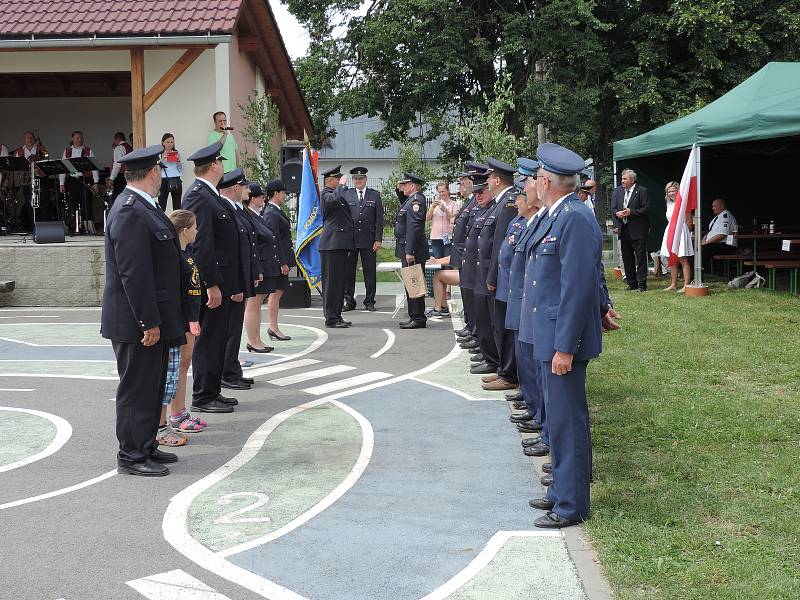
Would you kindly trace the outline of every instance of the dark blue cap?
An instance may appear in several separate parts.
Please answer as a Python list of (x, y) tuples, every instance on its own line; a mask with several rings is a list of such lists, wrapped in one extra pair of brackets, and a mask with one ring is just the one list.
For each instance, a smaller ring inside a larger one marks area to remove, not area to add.
[(354, 168), (350, 170), (350, 174), (354, 176), (357, 176), (366, 177), (368, 170), (366, 167), (362, 167), (360, 166)]
[(489, 170), (488, 164), (487, 165), (473, 161), (465, 161), (464, 166), (464, 171), (460, 175), (460, 177), (471, 177), (475, 175), (482, 175), (486, 174)]
[(223, 178), (218, 185), (219, 190), (220, 189), (231, 187), (238, 184), (243, 185), (247, 184), (248, 182), (242, 169), (238, 168), (224, 174)]
[(421, 185), (424, 184), (424, 180), (413, 172), (404, 172), (402, 177), (399, 183), (413, 183)]
[(211, 163), (217, 160), (221, 160), (224, 158), (220, 155), (223, 146), (221, 142), (216, 142), (213, 144), (203, 148), (195, 152), (195, 153), (188, 157), (188, 160), (195, 162), (195, 166), (199, 166)]
[(491, 170), (491, 172), (509, 177), (512, 177), (516, 171), (516, 167), (509, 164), (500, 160), (491, 157), (487, 159), (487, 164)]
[(258, 182), (250, 182), (248, 188), (249, 186), (249, 194), (250, 198), (259, 196), (263, 196), (264, 194), (263, 190), (261, 186)]
[(273, 179), (268, 182), (266, 186), (266, 192), (275, 192), (287, 190), (284, 183), (281, 179)]
[(473, 191), (479, 191), (483, 189), (487, 186), (487, 182), (488, 176), (486, 175), (472, 175), (471, 178), (473, 182)]
[(118, 160), (119, 163), (125, 165), (128, 170), (133, 171), (137, 170), (148, 169), (158, 164), (161, 166), (160, 161), (161, 154), (165, 151), (161, 143), (143, 148), (135, 150), (125, 155)]
[(537, 151), (537, 158), (540, 167), (551, 173), (559, 175), (574, 175), (585, 169), (585, 161), (576, 153), (555, 143), (543, 143), (538, 146)]
[(324, 177), (342, 177), (341, 168), (341, 164), (320, 173)]
[(524, 178), (534, 175), (537, 173), (539, 167), (539, 163), (535, 160), (529, 158), (521, 157), (517, 159), (518, 167), (518, 171), (520, 175)]

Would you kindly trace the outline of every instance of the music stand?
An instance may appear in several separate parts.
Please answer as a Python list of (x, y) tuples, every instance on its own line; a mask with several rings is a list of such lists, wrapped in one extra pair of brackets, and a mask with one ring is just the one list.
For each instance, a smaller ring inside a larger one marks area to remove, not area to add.
[[(69, 164), (74, 170), (71, 174), (76, 174), (80, 175), (85, 172), (98, 171), (101, 169), (94, 160), (95, 157), (75, 157), (73, 158), (64, 159), (64, 162)], [(83, 198), (83, 208), (84, 214), (88, 213), (88, 204), (90, 200), (84, 191)], [(80, 204), (75, 216), (76, 218), (76, 229), (75, 234), (79, 233), (80, 221)], [(87, 227), (88, 233), (95, 233), (93, 223), (90, 232)], [(83, 183), (84, 187), (87, 187), (84, 181)], [(105, 208), (104, 210), (104, 222), (105, 220)]]
[[(2, 181), (6, 173), (26, 171), (30, 168), (27, 159), (15, 156), (5, 156), (0, 158), (0, 185), (2, 185)], [(3, 222), (6, 229), (10, 228), (12, 221), (16, 226), (16, 219), (12, 208), (12, 218), (10, 221), (5, 201), (2, 201)], [(5, 234), (5, 230), (1, 233)], [(15, 199), (14, 204), (17, 204)]]
[[(50, 177), (58, 175), (65, 175), (70, 173), (70, 167), (73, 165), (67, 165), (65, 160), (60, 159), (50, 160), (36, 161), (34, 166), (42, 172), (45, 177)], [(34, 222), (34, 229), (36, 226), (36, 207), (32, 203)], [(36, 204), (38, 205), (41, 199), (37, 198)], [(63, 231), (63, 221), (57, 221), (62, 224), (61, 226)], [(58, 208), (58, 201), (56, 204), (56, 208)]]

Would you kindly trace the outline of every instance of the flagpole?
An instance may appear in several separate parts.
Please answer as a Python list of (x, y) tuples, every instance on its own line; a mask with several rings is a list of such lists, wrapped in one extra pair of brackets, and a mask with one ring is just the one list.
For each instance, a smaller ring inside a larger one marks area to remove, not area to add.
[(697, 207), (695, 213), (695, 226), (694, 230), (695, 236), (695, 287), (703, 287), (702, 268), (702, 262), (701, 209), (702, 204), (701, 187), (701, 147), (697, 145), (696, 161)]

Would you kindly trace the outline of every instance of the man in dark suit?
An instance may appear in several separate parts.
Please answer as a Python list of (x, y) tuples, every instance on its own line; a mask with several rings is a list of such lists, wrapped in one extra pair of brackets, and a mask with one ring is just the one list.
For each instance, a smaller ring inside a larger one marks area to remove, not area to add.
[(360, 254), (366, 292), (364, 302), (365, 308), (369, 311), (375, 311), (376, 279), (376, 255), (382, 244), (384, 213), (380, 193), (376, 190), (367, 187), (367, 167), (356, 167), (350, 171), (354, 186), (346, 191), (345, 199), (350, 207), (355, 229), (355, 249), (350, 255), (348, 276), (344, 296), (344, 311), (354, 310), (356, 306), (354, 294), (357, 263)]
[[(396, 241), (395, 256), (400, 259), (403, 267), (418, 263), (424, 268), (425, 263), (429, 257), (428, 245), (425, 233), (426, 200), (421, 191), (424, 180), (416, 174), (406, 171), (399, 184), (407, 199), (398, 212), (395, 225), (395, 235)], [(409, 319), (400, 323), (400, 328), (407, 329), (425, 328), (427, 319), (425, 315), (425, 297), (410, 299), (406, 291), (406, 296)]]
[(244, 301), (232, 303), (229, 322), (221, 387), (238, 390), (251, 388), (255, 382), (252, 378), (244, 377), (239, 358), (246, 300), (255, 296), (255, 288), (263, 278), (263, 270), (259, 261), (255, 229), (249, 218), (245, 215), (242, 200), (249, 198), (249, 184), (241, 167), (224, 174), (218, 186), (220, 196), (226, 200), (232, 209), (238, 230), (239, 252), (240, 262), (244, 271)]
[(345, 176), (341, 174), (341, 164), (322, 173), (324, 180), (324, 187), (321, 194), (321, 200), (323, 212), (323, 227), (319, 245), (322, 267), (323, 303), (326, 328), (348, 328), (352, 323), (343, 319), (341, 315), (343, 303), (345, 282), (347, 275), (349, 254), (355, 250), (354, 223), (350, 208), (345, 199), (347, 189)]
[(232, 303), (242, 303), (246, 285), (240, 255), (239, 231), (233, 210), (228, 202), (219, 195), (217, 185), (224, 175), (220, 142), (197, 151), (188, 159), (195, 163), (196, 180), (189, 188), (182, 201), (182, 207), (196, 214), (198, 234), (191, 247), (191, 252), (201, 276), (204, 302), (200, 313), (201, 334), (196, 341), (192, 359), (193, 377), (193, 394), (192, 409), (202, 412), (230, 413), (237, 401), (220, 395), (226, 348), (230, 324)]
[(112, 208), (107, 219), (105, 251), (105, 282), (101, 318), (101, 335), (112, 341), (120, 380), (116, 395), (116, 433), (119, 441), (118, 472), (132, 475), (161, 476), (170, 472), (163, 464), (177, 461), (176, 455), (158, 450), (156, 438), (165, 386), (169, 348), (184, 343), (188, 324), (182, 313), (181, 254), (177, 234), (173, 225), (156, 203), (161, 184), (160, 144), (128, 153), (119, 161), (127, 166), (127, 185)]
[(628, 285), (628, 289), (643, 292), (647, 290), (647, 253), (646, 249), (649, 226), (648, 214), (650, 206), (648, 190), (644, 187), (636, 183), (636, 173), (629, 169), (622, 171), (622, 185), (616, 188), (612, 194), (612, 218), (614, 225), (614, 233), (619, 236), (626, 281)]

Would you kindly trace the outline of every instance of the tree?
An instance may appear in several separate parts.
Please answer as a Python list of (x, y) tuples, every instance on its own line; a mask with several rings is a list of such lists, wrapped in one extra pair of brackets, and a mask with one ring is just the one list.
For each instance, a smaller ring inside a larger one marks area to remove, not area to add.
[(242, 167), (249, 179), (264, 182), (279, 176), (280, 170), (280, 155), (275, 143), (280, 133), (280, 128), (278, 110), (269, 96), (253, 91), (248, 97), (247, 104), (238, 106), (244, 115), (245, 127), (242, 133), (244, 139), (256, 147), (255, 153), (250, 153), (245, 149), (242, 153)]
[(390, 217), (386, 219), (387, 224), (391, 222), (391, 218), (396, 214), (400, 207), (400, 201), (395, 191), (397, 182), (401, 180), (404, 172), (413, 172), (427, 182), (433, 181), (441, 176), (436, 172), (423, 160), (421, 145), (417, 142), (404, 141), (400, 143), (398, 151), (398, 166), (384, 182), (380, 191), (385, 213)]

